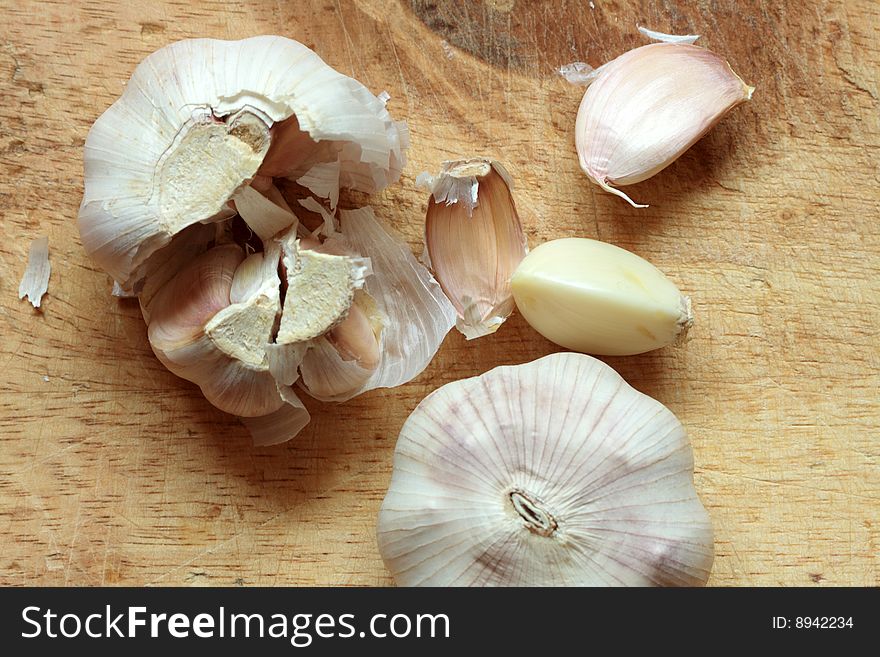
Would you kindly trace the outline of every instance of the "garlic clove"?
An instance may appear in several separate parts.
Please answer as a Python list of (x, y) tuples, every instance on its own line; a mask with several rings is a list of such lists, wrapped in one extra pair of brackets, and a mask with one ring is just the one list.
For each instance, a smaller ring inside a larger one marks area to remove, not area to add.
[(603, 66), (601, 73), (585, 92), (576, 118), (575, 137), (581, 168), (600, 187), (625, 199), (635, 207), (647, 207), (635, 203), (623, 192), (615, 188), (643, 181), (669, 165), (704, 135), (731, 109), (751, 98), (754, 89), (743, 82), (723, 59), (709, 50), (685, 43), (655, 43), (632, 50)]
[[(359, 83), (335, 71), (304, 45), (281, 37), (264, 36), (237, 41), (195, 39), (176, 42), (150, 55), (136, 69), (122, 96), (94, 123), (85, 145), (85, 191), (78, 219), (83, 245), (96, 262), (126, 289), (137, 289), (145, 274), (141, 268), (148, 258), (189, 225), (229, 219), (228, 201), (242, 191), (255, 177), (276, 175), (296, 178), (309, 175), (322, 181), (312, 186), (335, 200), (338, 196), (326, 173), (313, 167), (323, 164), (339, 166), (338, 185), (372, 193), (399, 179), (408, 138), (404, 126), (392, 120), (383, 103)], [(295, 155), (297, 163), (284, 160)]]
[(218, 312), (230, 305), (229, 293), (236, 270), (245, 258), (242, 250), (236, 245), (224, 245), (215, 248), (193, 260), (165, 285), (151, 301), (148, 307), (151, 337), (170, 347), (189, 342), (203, 331), (204, 325)]
[(278, 344), (302, 342), (321, 336), (345, 319), (353, 302), (355, 291), (362, 288), (370, 266), (369, 259), (324, 253), (307, 247), (305, 239), (302, 247), (292, 232), (282, 243), (284, 254), (282, 261), (286, 275), (287, 287), (280, 325), (276, 340)]
[(264, 252), (256, 252), (246, 257), (235, 270), (229, 294), (231, 304), (239, 303), (253, 296), (263, 284), (264, 278), (263, 272), (268, 260)]
[(255, 295), (239, 303), (230, 304), (230, 292), (236, 270), (245, 258), (238, 245), (223, 245), (210, 250), (195, 260), (167, 284), (154, 298), (149, 308), (148, 338), (155, 354), (171, 372), (198, 385), (207, 399), (218, 408), (232, 414), (251, 417), (269, 414), (279, 409), (284, 402), (277, 391), (276, 382), (269, 372), (265, 349), (270, 340), (279, 306), (277, 282), (268, 281)]
[(399, 586), (703, 585), (708, 578), (714, 558), (712, 525), (693, 485), (693, 454), (682, 425), (665, 406), (628, 386), (608, 365), (586, 355), (561, 353), (526, 364), (496, 368), (481, 376), (444, 385), (424, 399), (405, 422), (395, 449), (391, 482), (379, 514), (377, 534), (380, 555)]
[(650, 351), (683, 339), (693, 322), (690, 300), (655, 267), (635, 254), (610, 244), (582, 238), (565, 238), (544, 243), (527, 255), (512, 277), (512, 287), (517, 306), (528, 323), (546, 338), (569, 349), (601, 355), (629, 355)]
[(469, 340), (495, 332), (513, 310), (514, 305), (510, 287), (510, 277), (527, 251), (526, 241), (510, 190), (510, 177), (500, 164), (487, 159), (474, 158), (465, 160), (444, 162), (440, 174), (435, 178), (422, 179), (432, 190), (426, 217), (426, 254), (438, 281), (458, 312), (456, 326)]
[(372, 299), (363, 292), (356, 292), (355, 297), (347, 317), (338, 325), (329, 331), (326, 336), (331, 345), (335, 348), (341, 358), (346, 361), (353, 361), (360, 367), (368, 371), (373, 371), (378, 367), (381, 357), (379, 339), (381, 331), (381, 320)]
[[(398, 386), (411, 380), (423, 371), (433, 358), (446, 335), (455, 322), (455, 309), (428, 270), (416, 260), (406, 243), (377, 220), (370, 207), (340, 211), (340, 234), (323, 245), (343, 247), (355, 253), (369, 254), (373, 273), (364, 283), (363, 297), (357, 306), (367, 314), (379, 345), (379, 359), (375, 369), (358, 365), (359, 358), (340, 353), (326, 336), (317, 338), (305, 356), (301, 367), (302, 385), (311, 396), (324, 401), (344, 401), (371, 389)], [(361, 358), (365, 365), (370, 365), (370, 359)]]
[(216, 238), (216, 226), (208, 224), (194, 224), (173, 237), (167, 245), (153, 253), (139, 268), (137, 278), (139, 282), (131, 292), (137, 296), (146, 322), (149, 323), (150, 319), (148, 310), (156, 294), (185, 267), (192, 263), (192, 261), (207, 250), (209, 244)]

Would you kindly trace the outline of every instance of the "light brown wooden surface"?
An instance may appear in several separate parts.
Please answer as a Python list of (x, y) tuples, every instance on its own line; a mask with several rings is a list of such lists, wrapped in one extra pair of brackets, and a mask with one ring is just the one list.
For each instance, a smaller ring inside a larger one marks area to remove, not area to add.
[[(391, 583), (376, 550), (373, 524), (390, 475), (392, 449), (401, 423), (422, 397), (441, 384), (505, 364), (527, 361), (555, 350), (515, 315), (495, 336), (469, 343), (453, 332), (428, 371), (406, 387), (369, 393), (344, 405), (309, 403), (314, 420), (298, 439), (281, 447), (254, 449), (244, 429), (204, 400), (196, 387), (167, 373), (150, 351), (137, 307), (109, 296), (110, 281), (82, 251), (75, 224), (82, 184), (82, 147), (89, 125), (117, 97), (138, 60), (173, 40), (197, 35), (231, 39), (270, 32), (296, 38), (376, 92), (388, 89), (392, 114), (409, 122), (414, 142), (402, 182), (375, 200), (379, 211), (418, 247), (427, 198), (413, 185), (416, 174), (452, 157), (484, 153), (509, 167), (531, 245), (566, 235), (610, 240), (651, 260), (693, 298), (697, 322), (686, 345), (636, 357), (607, 359), (632, 385), (666, 403), (685, 424), (695, 448), (697, 488), (715, 523), (717, 555), (711, 585), (880, 585), (880, 282), (880, 136), (878, 92), (880, 4), (873, 2), (603, 2), (434, 2), (161, 2), (0, 0), (0, 550), (0, 584), (104, 584), (381, 585)], [(577, 167), (572, 130), (582, 90), (563, 81), (553, 68), (576, 59), (598, 64), (646, 41), (634, 31), (638, 23), (658, 30), (704, 34), (703, 44), (723, 54), (757, 92), (668, 170), (628, 191), (652, 207), (638, 211), (588, 183)], [(42, 312), (16, 298), (29, 240), (48, 233), (53, 272)]]

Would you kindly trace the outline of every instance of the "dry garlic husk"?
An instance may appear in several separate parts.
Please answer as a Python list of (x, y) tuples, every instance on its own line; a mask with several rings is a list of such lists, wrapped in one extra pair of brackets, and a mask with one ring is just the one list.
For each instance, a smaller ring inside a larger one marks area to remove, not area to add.
[(48, 256), (48, 236), (41, 236), (32, 241), (29, 248), (28, 259), (25, 271), (19, 285), (19, 299), (26, 298), (34, 308), (39, 308), (43, 297), (46, 293), (51, 272), (51, 267)]
[(404, 424), (395, 450), (392, 480), (378, 516), (378, 542), (381, 555), (399, 586), (703, 585), (708, 579), (713, 560), (713, 536), (710, 518), (697, 497), (693, 482), (693, 454), (682, 425), (665, 406), (630, 387), (614, 370), (591, 356), (562, 352), (523, 365), (499, 367), (483, 375), (445, 385), (423, 400)]
[(314, 52), (296, 41), (276, 36), (261, 36), (238, 41), (195, 39), (176, 42), (150, 55), (137, 67), (122, 96), (98, 119), (90, 131), (85, 144), (85, 191), (79, 215), (79, 227), (85, 249), (125, 290), (135, 290), (148, 273), (144, 268), (148, 258), (186, 227), (196, 223), (222, 221), (232, 216), (228, 200), (247, 193), (247, 185), (258, 175), (291, 179), (335, 204), (340, 186), (371, 193), (398, 179), (403, 163), (407, 137), (406, 128), (391, 119), (382, 100), (370, 93), (363, 85), (326, 65)]
[(527, 252), (526, 240), (510, 191), (510, 177), (499, 162), (480, 158), (471, 159), (444, 162), (440, 174), (434, 178), (422, 176), (419, 181), (431, 189), (426, 218), (426, 254), (434, 274), (457, 311), (456, 326), (469, 340), (495, 332), (515, 308), (510, 288), (510, 276)]
[(542, 244), (528, 254), (512, 277), (512, 288), (517, 307), (529, 324), (546, 338), (568, 349), (602, 355), (631, 355), (656, 349), (682, 340), (693, 322), (690, 300), (659, 270), (641, 257), (611, 244), (584, 238), (564, 238)]
[(623, 198), (636, 207), (647, 207), (636, 203), (616, 187), (640, 182), (652, 176), (673, 162), (717, 123), (729, 110), (751, 98), (754, 89), (743, 82), (723, 59), (706, 49), (685, 43), (655, 43), (632, 50), (605, 65), (584, 94), (576, 119), (575, 137), (581, 168), (600, 187)]

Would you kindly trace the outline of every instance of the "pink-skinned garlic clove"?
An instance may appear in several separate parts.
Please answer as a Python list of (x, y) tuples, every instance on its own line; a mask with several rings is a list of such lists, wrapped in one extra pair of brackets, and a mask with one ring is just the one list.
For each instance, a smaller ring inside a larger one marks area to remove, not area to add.
[(469, 340), (495, 332), (511, 313), (514, 306), (509, 279), (527, 252), (526, 238), (511, 194), (511, 179), (500, 163), (482, 158), (471, 159), (444, 162), (440, 174), (433, 178), (423, 174), (419, 181), (431, 190), (426, 217), (425, 240), (428, 263), (458, 313), (456, 326)]
[(623, 198), (636, 207), (648, 207), (636, 203), (617, 187), (646, 180), (673, 162), (705, 134), (731, 109), (751, 98), (754, 89), (743, 82), (722, 58), (707, 49), (685, 43), (655, 43), (631, 50), (603, 66), (583, 96), (575, 123), (575, 140), (581, 167), (590, 179), (605, 190)]

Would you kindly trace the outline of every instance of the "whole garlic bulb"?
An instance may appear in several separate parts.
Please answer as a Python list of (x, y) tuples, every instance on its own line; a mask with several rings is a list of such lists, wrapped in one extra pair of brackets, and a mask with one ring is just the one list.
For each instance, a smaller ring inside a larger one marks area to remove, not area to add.
[(383, 559), (399, 586), (703, 585), (708, 578), (714, 556), (712, 524), (693, 487), (693, 454), (680, 422), (662, 404), (628, 386), (614, 370), (590, 356), (561, 352), (524, 365), (498, 367), (481, 376), (447, 384), (425, 398), (404, 424), (395, 451), (392, 479), (378, 518), (378, 545)]
[(655, 43), (631, 50), (601, 67), (582, 98), (575, 125), (575, 139), (581, 167), (590, 179), (605, 190), (623, 198), (636, 207), (648, 207), (636, 203), (614, 186), (624, 186), (646, 180), (673, 162), (705, 134), (731, 109), (751, 98), (754, 88), (745, 84), (722, 58), (707, 49), (685, 43)]

